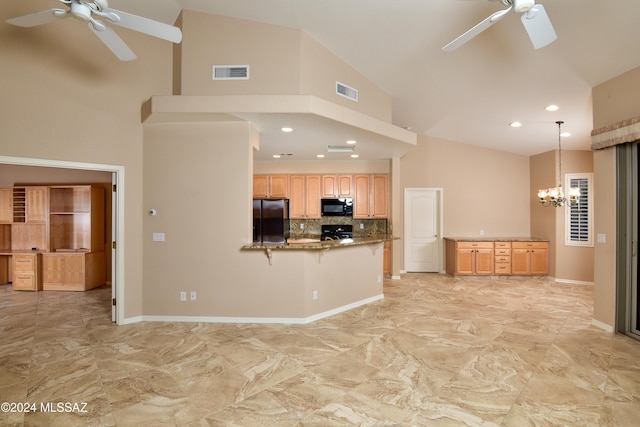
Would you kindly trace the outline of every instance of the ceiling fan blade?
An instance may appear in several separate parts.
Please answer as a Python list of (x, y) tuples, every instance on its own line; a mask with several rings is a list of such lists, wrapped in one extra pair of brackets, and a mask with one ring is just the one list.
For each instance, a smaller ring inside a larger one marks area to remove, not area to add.
[(447, 52), (455, 50), (479, 34), (487, 29), (506, 15), (514, 6), (510, 6), (509, 8), (496, 12), (488, 17), (454, 40), (443, 47), (442, 50)]
[(102, 30), (95, 29), (91, 22), (88, 25), (91, 30), (112, 52), (112, 53), (122, 61), (130, 61), (138, 58), (135, 54), (117, 34), (112, 29), (107, 26), (101, 26)]
[(104, 12), (111, 13), (115, 13), (120, 19), (116, 22), (111, 23), (139, 32), (176, 43), (180, 43), (182, 39), (182, 33), (179, 28), (167, 24), (142, 17), (117, 10), (107, 8)]
[(55, 8), (53, 9), (45, 10), (5, 20), (7, 23), (22, 27), (32, 27), (47, 24), (56, 20), (70, 16), (69, 10)]
[(546, 11), (542, 5), (537, 4), (526, 12), (522, 14), (521, 19), (535, 50), (546, 46), (557, 39), (556, 33), (546, 12)]

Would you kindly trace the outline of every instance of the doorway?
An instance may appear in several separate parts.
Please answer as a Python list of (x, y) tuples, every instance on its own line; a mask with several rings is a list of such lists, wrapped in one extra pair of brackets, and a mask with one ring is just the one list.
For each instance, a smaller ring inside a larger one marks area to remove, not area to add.
[(110, 173), (112, 183), (118, 191), (112, 193), (112, 214), (111, 225), (113, 242), (117, 242), (117, 248), (112, 244), (111, 278), (112, 298), (116, 303), (112, 309), (112, 321), (117, 324), (124, 324), (124, 252), (123, 248), (124, 238), (124, 166), (87, 163), (60, 161), (40, 159), (0, 156), (0, 164), (48, 168), (57, 168), (104, 172)]
[(405, 188), (404, 193), (404, 270), (408, 272), (442, 272), (443, 259), (442, 218), (442, 196), (443, 190), (439, 188)]

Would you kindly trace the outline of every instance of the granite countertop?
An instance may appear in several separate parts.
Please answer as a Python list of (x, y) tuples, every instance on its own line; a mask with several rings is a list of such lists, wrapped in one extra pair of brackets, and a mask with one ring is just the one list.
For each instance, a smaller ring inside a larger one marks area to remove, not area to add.
[(549, 239), (540, 238), (534, 237), (487, 237), (483, 236), (481, 237), (444, 237), (444, 239), (457, 242), (461, 241), (470, 242), (549, 242)]
[(356, 237), (349, 239), (321, 241), (319, 238), (294, 238), (290, 239), (285, 243), (254, 243), (242, 246), (242, 249), (248, 250), (257, 249), (262, 250), (267, 249), (290, 250), (308, 249), (312, 250), (325, 249), (381, 243), (391, 240), (400, 239), (391, 235), (378, 235), (380, 236)]

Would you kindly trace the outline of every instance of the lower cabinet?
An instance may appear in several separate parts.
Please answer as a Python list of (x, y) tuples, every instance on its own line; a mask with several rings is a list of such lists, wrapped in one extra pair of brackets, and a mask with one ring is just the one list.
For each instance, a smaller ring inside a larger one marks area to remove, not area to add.
[(13, 260), (13, 290), (32, 291), (43, 290), (41, 254), (15, 254), (12, 256)]
[(548, 242), (519, 240), (515, 241), (502, 240), (498, 241), (477, 241), (445, 238), (446, 273), (452, 275), (548, 275)]
[(513, 259), (512, 274), (517, 275), (544, 275), (548, 274), (548, 242), (512, 242), (512, 254)]
[(384, 244), (383, 249), (383, 274), (391, 274), (392, 272), (392, 257), (391, 259), (392, 242), (387, 240)]
[(106, 274), (104, 260), (104, 252), (94, 252), (90, 253), (48, 253), (42, 255), (43, 261), (43, 290), (51, 290), (83, 291), (94, 288), (105, 284)]

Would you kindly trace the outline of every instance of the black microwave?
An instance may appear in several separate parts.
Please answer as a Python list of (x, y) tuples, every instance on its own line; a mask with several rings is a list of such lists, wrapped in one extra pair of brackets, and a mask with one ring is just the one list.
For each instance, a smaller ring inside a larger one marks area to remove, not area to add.
[(321, 199), (321, 212), (322, 216), (353, 216), (353, 198), (339, 198), (337, 199)]

